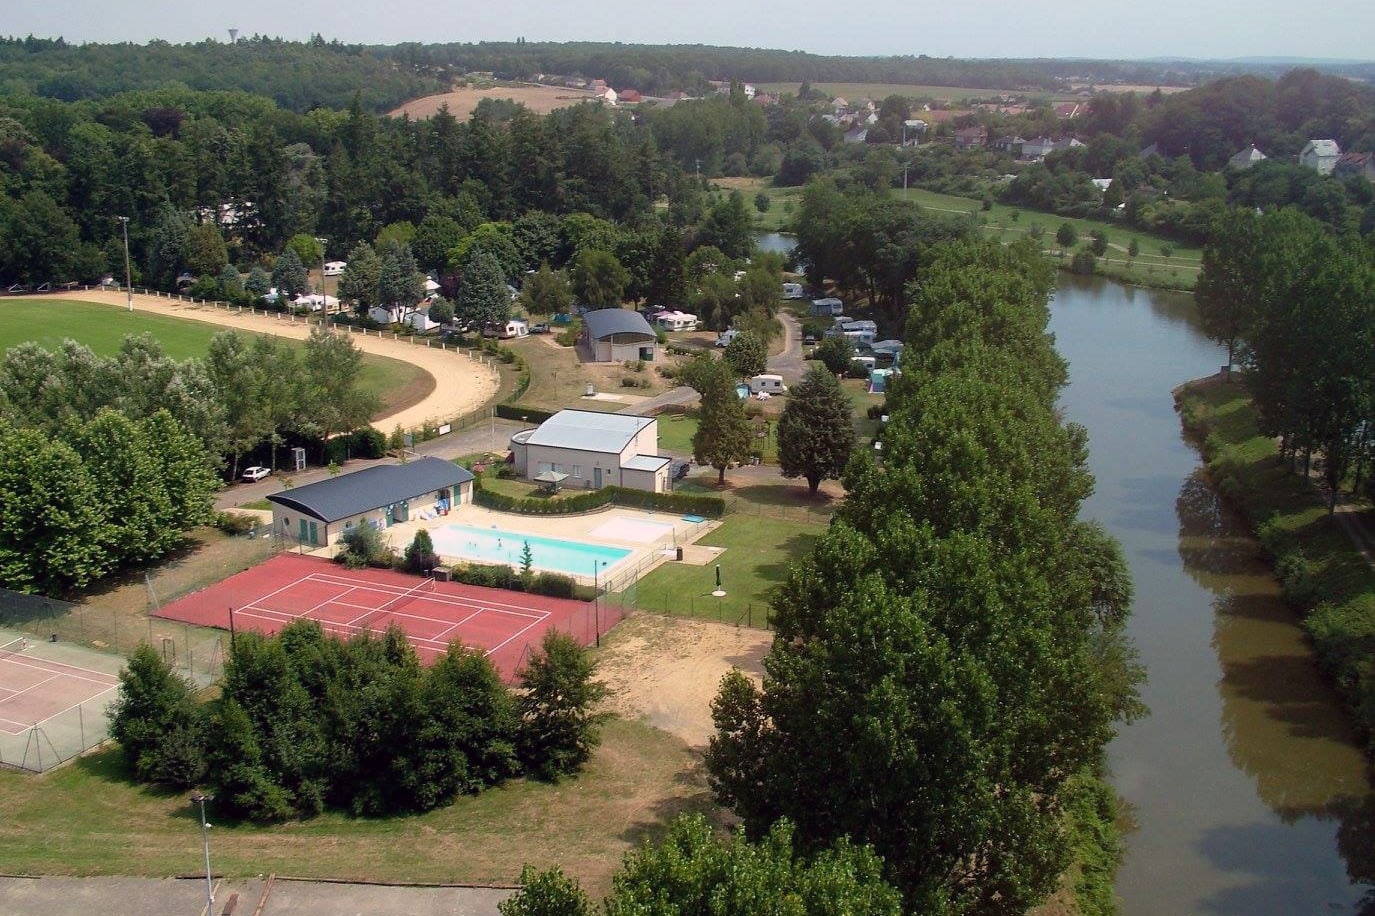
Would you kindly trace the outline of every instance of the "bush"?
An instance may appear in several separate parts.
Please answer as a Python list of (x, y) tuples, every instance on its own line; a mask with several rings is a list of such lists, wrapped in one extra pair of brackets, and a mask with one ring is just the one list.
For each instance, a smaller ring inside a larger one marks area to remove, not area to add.
[(404, 559), (404, 568), (409, 572), (417, 574), (427, 574), (439, 565), (439, 558), (435, 552), (431, 536), (427, 530), (423, 528), (417, 531), (412, 541), (405, 550)]
[(870, 405), (867, 409), (866, 414), (869, 420), (874, 420), (879, 419), (888, 412), (886, 402), (884, 403)]
[(586, 650), (566, 634), (552, 630), (546, 633), (539, 650), (518, 674), (525, 693), (520, 701), (521, 723), (518, 740), (520, 758), (530, 776), (553, 781), (580, 771), (599, 742), (598, 726), (603, 716), (593, 710), (606, 693), (605, 685), (594, 680), (595, 665)]
[(213, 524), (216, 528), (225, 533), (233, 535), (245, 535), (257, 527), (258, 522), (253, 516), (232, 512), (220, 511), (215, 513)]
[(372, 426), (368, 426), (355, 431), (350, 437), (351, 441), (350, 446), (353, 455), (360, 458), (375, 459), (383, 457), (386, 453), (387, 447), (387, 436)]
[(565, 598), (574, 598), (576, 591), (576, 584), (572, 576), (550, 572), (541, 572), (534, 579), (529, 590), (532, 593), (550, 597)]
[(373, 525), (364, 522), (355, 525), (344, 532), (341, 538), (344, 549), (336, 556), (336, 560), (353, 569), (363, 568), (370, 565), (382, 563), (388, 566), (385, 562), (387, 552), (380, 533)]
[(1091, 250), (1079, 250), (1071, 258), (1070, 269), (1072, 273), (1084, 275), (1093, 275), (1096, 271), (1097, 257)]
[(474, 504), (502, 511), (536, 515), (560, 515), (589, 511), (610, 504), (675, 513), (700, 515), (711, 518), (719, 518), (725, 514), (725, 503), (719, 496), (669, 493), (656, 493), (628, 488), (610, 486), (553, 499), (521, 498), (493, 492), (482, 487), (480, 477), (474, 481)]

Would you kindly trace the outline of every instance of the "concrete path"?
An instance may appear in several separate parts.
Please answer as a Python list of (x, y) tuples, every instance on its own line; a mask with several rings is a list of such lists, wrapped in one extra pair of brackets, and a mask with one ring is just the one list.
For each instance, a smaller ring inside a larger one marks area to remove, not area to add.
[(124, 877), (54, 877), (24, 878), (0, 877), (0, 913), (54, 916), (206, 916), (207, 910), (214, 916), (294, 916), (325, 913), (346, 916), (498, 916), (497, 904), (511, 894), (511, 888), (435, 887), (403, 887), (273, 879), (270, 889), (265, 878), (216, 881), (213, 908), (207, 908), (204, 879), (167, 879)]
[(698, 395), (695, 390), (687, 386), (679, 386), (650, 398), (646, 399), (617, 411), (622, 414), (647, 415), (652, 415), (670, 406), (690, 406), (696, 402)]

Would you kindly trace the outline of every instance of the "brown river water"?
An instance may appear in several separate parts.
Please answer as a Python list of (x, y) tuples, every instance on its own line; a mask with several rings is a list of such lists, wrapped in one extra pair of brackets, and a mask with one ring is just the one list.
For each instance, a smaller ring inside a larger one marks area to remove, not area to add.
[(1216, 372), (1224, 354), (1199, 333), (1191, 296), (1132, 288), (1101, 280), (1065, 278), (1055, 297), (1051, 327), (1072, 376), (1062, 402), (1068, 418), (1087, 426), (1097, 489), (1084, 508), (1122, 542), (1137, 589), (1131, 631), (1150, 678), (1142, 691), (1151, 715), (1124, 729), (1110, 748), (1112, 779), (1136, 822), (1117, 884), (1124, 914), (1375, 914), (1375, 798), (1368, 765), (1337, 696), (1322, 680), (1295, 617), (1280, 600), (1278, 587), (1242, 522), (1222, 504), (1204, 476), (1197, 451), (1184, 439), (1170, 391), (1184, 381)]

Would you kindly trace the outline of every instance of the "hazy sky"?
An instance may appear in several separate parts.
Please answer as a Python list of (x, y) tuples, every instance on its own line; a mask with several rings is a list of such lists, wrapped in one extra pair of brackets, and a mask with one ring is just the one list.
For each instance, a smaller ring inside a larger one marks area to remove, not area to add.
[(194, 0), (7, 0), (0, 22), (0, 34), (61, 35), (72, 41), (145, 41), (155, 37), (177, 42), (226, 37), (226, 28), (303, 40), (315, 31), (330, 39), (378, 44), (494, 40), (585, 40), (749, 46), (852, 55), (908, 53), (963, 57), (1208, 57), (1285, 56), (1370, 59), (1375, 28), (1375, 2), (1368, 0), (1063, 0), (1053, 3), (1010, 0), (854, 0), (845, 4), (812, 0), (738, 2), (554, 2), (550, 0), (509, 0), (502, 2), (391, 0), (354, 4), (317, 0), (238, 0), (223, 3)]

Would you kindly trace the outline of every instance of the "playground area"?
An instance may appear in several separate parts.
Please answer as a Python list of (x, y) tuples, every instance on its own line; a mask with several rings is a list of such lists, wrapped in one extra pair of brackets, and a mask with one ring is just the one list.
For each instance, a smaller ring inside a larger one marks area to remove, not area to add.
[(64, 644), (7, 633), (0, 647), (0, 764), (33, 771), (42, 772), (103, 741), (108, 733), (107, 710), (117, 697), (122, 659)]
[(591, 603), (425, 579), (386, 569), (351, 570), (315, 557), (284, 554), (162, 607), (155, 616), (205, 626), (273, 634), (297, 618), (316, 620), (325, 632), (345, 639), (365, 632), (380, 635), (393, 625), (401, 628), (423, 662), (431, 663), (455, 642), (486, 654), (507, 681), (512, 679), (547, 631), (556, 629), (567, 633), (584, 645), (590, 645), (622, 618), (622, 609)]

